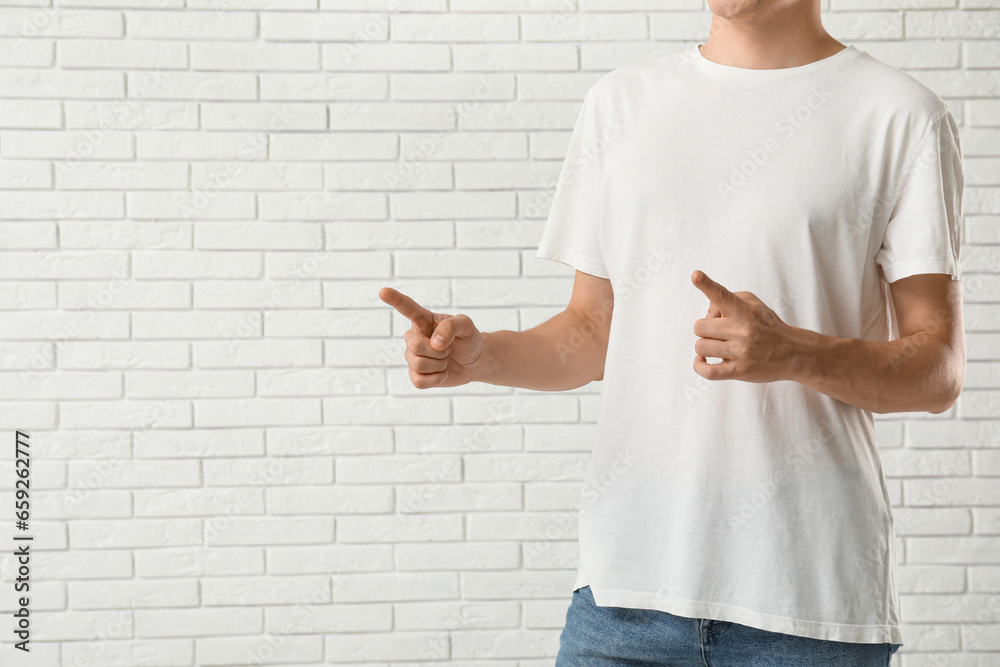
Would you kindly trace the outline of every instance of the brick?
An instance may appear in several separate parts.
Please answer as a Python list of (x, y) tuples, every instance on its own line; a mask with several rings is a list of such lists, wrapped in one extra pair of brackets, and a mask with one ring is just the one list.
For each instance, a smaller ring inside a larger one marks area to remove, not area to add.
[(187, 252), (170, 252), (138, 252), (133, 254), (133, 273), (137, 279), (192, 279), (253, 278), (262, 276), (263, 258), (259, 253), (245, 252), (213, 252), (209, 251)]
[[(332, 544), (328, 545), (298, 545), (290, 547), (268, 547), (268, 572), (276, 575), (299, 574), (322, 574), (352, 572), (390, 571), (394, 569), (393, 556), (393, 546), (388, 544), (373, 545)], [(279, 490), (292, 492), (297, 489)]]
[(201, 401), (195, 405), (195, 423), (201, 428), (236, 427), (244, 426), (315, 425), (321, 422), (320, 404), (318, 400), (268, 398), (266, 399), (248, 399), (217, 401)]
[(251, 368), (319, 366), (322, 362), (322, 345), (320, 341), (301, 341), (294, 345), (290, 345), (283, 341), (255, 340), (198, 341), (193, 344), (195, 366), (205, 368), (247, 367)]
[(242, 308), (259, 309), (318, 307), (322, 302), (320, 284), (293, 280), (261, 280), (247, 281), (237, 280), (209, 281), (205, 280), (194, 283), (194, 304), (196, 308), (238, 309)]
[(200, 310), (196, 311), (149, 311), (132, 313), (132, 338), (137, 339), (161, 339), (165, 338), (188, 339), (249, 338), (260, 337), (262, 327), (259, 313), (252, 311), (221, 311)]
[(527, 14), (522, 17), (523, 38), (527, 41), (570, 41), (639, 40), (648, 38), (646, 17), (642, 14), (634, 12), (602, 12), (573, 14), (569, 13), (536, 15)]
[(104, 309), (127, 310), (137, 310), (159, 308), (189, 308), (191, 304), (191, 290), (188, 284), (176, 281), (133, 281), (111, 284), (106, 281), (88, 281), (79, 280), (69, 283), (59, 284), (59, 301), (61, 308), (69, 310), (78, 309), (89, 310)]
[(511, 44), (456, 44), (452, 46), (455, 71), (477, 71), (481, 72), (508, 71), (559, 71), (576, 70), (578, 66), (578, 58), (576, 46), (569, 44), (525, 43)]
[(268, 454), (281, 456), (298, 455), (384, 453), (392, 450), (391, 433), (389, 427), (322, 427), (320, 428), (269, 428), (267, 432), (268, 436)]
[(458, 598), (459, 588), (458, 574), (453, 572), (427, 573), (397, 573), (351, 573), (338, 576), (339, 585), (334, 596), (334, 602), (339, 603), (453, 599)]
[(84, 68), (89, 69), (100, 68), (123, 69), (184, 69), (188, 67), (187, 51), (183, 43), (163, 41), (123, 40), (95, 40), (79, 39), (58, 42), (55, 47), (59, 65), (63, 68), (71, 69)]
[(55, 42), (36, 38), (29, 40), (18, 37), (16, 38), (0, 38), (0, 66), (7, 67), (51, 67), (55, 61)]
[(55, 283), (37, 282), (6, 282), (0, 284), (0, 310), (55, 309), (57, 302)]
[(221, 511), (228, 515), (259, 515), (264, 513), (264, 489), (205, 489), (187, 488), (178, 490), (155, 489), (139, 489), (134, 492), (135, 502), (135, 516), (141, 517), (202, 516), (217, 516)]
[(531, 572), (513, 571), (511, 572), (471, 572), (463, 575), (462, 586), (463, 599), (471, 600), (506, 599), (510, 587), (516, 587), (522, 598), (563, 598), (576, 573)]
[(275, 607), (266, 610), (265, 628), (267, 632), (281, 635), (292, 634), (362, 633), (387, 632), (392, 629), (393, 606), (386, 604), (359, 604), (341, 605), (336, 603), (329, 605), (311, 605), (304, 610)]
[(266, 370), (258, 372), (259, 387), (257, 392), (262, 396), (318, 396), (364, 394), (385, 394), (385, 385), (378, 379), (369, 382), (362, 371), (336, 369)]
[[(84, 161), (92, 159), (129, 159), (133, 157), (132, 140), (128, 134), (110, 131), (106, 132), (68, 130), (55, 132), (51, 131), (16, 130), (4, 132), (4, 141), (0, 149), (0, 155), (9, 158), (49, 158), (68, 161), (56, 163), (56, 171), (70, 169)], [(44, 105), (36, 111), (44, 118)], [(4, 102), (0, 100), (0, 108), (4, 107)]]
[(121, 374), (105, 372), (95, 373), (82, 372), (76, 373), (51, 373), (41, 372), (29, 374), (11, 371), (2, 371), (0, 375), (0, 400), (36, 399), (49, 400), (101, 398), (110, 399), (122, 397), (122, 389), (123, 383)]
[(195, 100), (215, 101), (220, 100), (256, 100), (256, 82), (253, 74), (238, 72), (216, 72), (202, 71), (182, 72), (158, 71), (153, 74), (145, 73), (128, 73), (127, 81), (130, 97), (138, 99)]
[(281, 103), (259, 102), (247, 103), (229, 102), (203, 103), (201, 107), (201, 126), (208, 130), (256, 130), (278, 132), (292, 132), (327, 129), (326, 109), (322, 104), (304, 103)]
[(209, 189), (204, 191), (158, 193), (160, 192), (126, 192), (128, 216), (134, 219), (155, 219), (164, 217), (188, 220), (215, 219), (239, 219), (252, 218), (254, 214), (254, 196), (250, 193), (228, 192)]
[(199, 601), (198, 585), (196, 581), (182, 581), (177, 580), (168, 582), (152, 581), (84, 582), (71, 583), (68, 587), (71, 608), (82, 610), (95, 609), (117, 609), (124, 604), (133, 604), (140, 608), (173, 607), (189, 607), (197, 605)]
[(198, 461), (188, 461), (73, 461), (69, 463), (69, 485), (75, 488), (138, 488), (161, 487), (187, 487), (198, 486), (201, 482)]
[[(95, 101), (68, 101), (64, 103), (66, 110), (67, 126), (73, 128), (93, 128), (100, 131), (91, 133), (98, 139), (102, 139), (106, 133), (121, 130), (141, 130), (151, 126), (163, 130), (173, 130), (192, 129), (198, 127), (198, 112), (196, 104), (189, 102), (170, 102), (127, 100), (120, 100), (115, 102)], [(186, 187), (186, 177), (180, 187)], [(131, 167), (131, 165), (119, 165), (123, 167)], [(65, 167), (62, 171), (72, 171)]]
[(59, 365), (65, 369), (80, 369), (84, 370), (117, 368), (124, 369), (146, 368), (153, 369), (188, 368), (190, 360), (189, 346), (183, 342), (135, 342), (131, 341), (97, 342), (81, 342), (65, 342), (60, 346)]
[(136, 133), (137, 154), (140, 159), (149, 160), (263, 160), (266, 155), (267, 138), (265, 134), (244, 132), (165, 132), (152, 131)]
[[(386, 513), (394, 511), (392, 487), (376, 484), (361, 486), (345, 486), (339, 485), (324, 487), (310, 487), (306, 486), (277, 488), (268, 488), (268, 497), (267, 508), (270, 515), (284, 515), (299, 514), (307, 507), (312, 514), (369, 514)], [(332, 469), (326, 461), (310, 474), (315, 477), (327, 476)], [(281, 483), (279, 478), (274, 485)], [(301, 466), (292, 465), (293, 469)]]
[(992, 38), (1000, 37), (1000, 11), (957, 12), (953, 11), (915, 11), (906, 13), (906, 29), (908, 37)]
[(434, 73), (394, 74), (390, 75), (391, 95), (394, 100), (415, 101), (433, 101), (464, 100), (470, 103), (483, 100), (510, 100), (515, 98), (515, 76), (511, 74), (483, 73), (452, 73)]
[[(263, 221), (233, 222), (207, 221), (195, 223), (195, 246), (200, 249), (237, 250), (319, 250), (322, 246), (322, 228), (320, 224), (301, 222)], [(316, 257), (323, 257), (320, 252)]]
[(471, 630), (452, 633), (452, 654), (458, 658), (474, 659), (493, 658), (542, 658), (554, 655), (559, 651), (559, 637), (550, 631), (522, 629), (518, 630), (494, 631), (479, 631)]
[(124, 610), (102, 611), (73, 611), (39, 614), (31, 625), (34, 636), (45, 637), (48, 642), (62, 641), (67, 642), (87, 640), (104, 640), (112, 634), (118, 638), (129, 638), (133, 636), (133, 623), (131, 612)]
[(438, 570), (444, 571), (463, 570), (483, 570), (516, 569), (520, 562), (520, 545), (512, 542), (497, 542), (493, 543), (454, 543), (401, 544), (396, 547), (399, 558), (400, 569), (406, 571), (415, 571)]
[(320, 603), (330, 601), (330, 578), (322, 576), (291, 576), (278, 579), (264, 577), (229, 577), (207, 578), (202, 581), (204, 606), (236, 605), (272, 605), (306, 603)]
[[(518, 16), (511, 14), (462, 14), (453, 12), (449, 14), (425, 14), (415, 13), (395, 14), (390, 17), (393, 40), (404, 42), (425, 41), (448, 42), (473, 42), (477, 43), (497, 41), (502, 42), (518, 41), (519, 37)], [(530, 38), (529, 24), (525, 23), (525, 37)], [(642, 16), (632, 15), (635, 20), (642, 22)], [(533, 17), (525, 16), (523, 21)]]
[[(189, 640), (183, 639), (158, 640), (140, 639), (120, 639), (112, 640), (102, 637), (101, 641), (79, 642), (67, 642), (62, 645), (63, 659), (74, 665), (91, 664), (96, 657), (116, 665), (140, 665), (154, 660), (160, 664), (175, 665), (188, 665), (194, 663), (194, 648)], [(57, 664), (53, 659), (47, 664)], [(33, 656), (38, 646), (32, 649)]]
[(243, 576), (264, 573), (264, 552), (262, 548), (227, 547), (223, 549), (201, 546), (201, 542), (197, 540), (192, 544), (181, 547), (167, 547), (151, 549), (143, 549), (135, 551), (135, 567), (137, 576), (155, 578), (192, 576), (196, 577), (215, 576)]
[[(283, 12), (261, 12), (260, 17), (260, 29), (261, 37), (266, 40), (294, 41), (345, 42), (354, 41), (358, 34), (363, 34), (369, 41), (388, 40), (388, 22), (379, 14), (340, 12), (327, 14), (319, 13), (299, 14), (281, 11)], [(397, 34), (393, 38), (403, 41), (411, 41)]]
[(126, 376), (126, 395), (132, 398), (218, 398), (249, 397), (254, 395), (254, 381), (253, 372), (248, 370), (214, 370), (210, 371), (186, 370), (177, 371), (129, 371)]
[(202, 462), (205, 486), (244, 486), (264, 484), (269, 487), (275, 487), (287, 485), (333, 484), (333, 463), (330, 459), (297, 457), (281, 458), (270, 457), (258, 459), (223, 459), (219, 458)]
[[(93, 311), (88, 313), (49, 311), (22, 311), (18, 317), (0, 318), (0, 334), (3, 338), (46, 339), (61, 341), (71, 340), (128, 338), (128, 313), (100, 312)], [(18, 368), (22, 367), (39, 369), (51, 367), (55, 354), (47, 351), (51, 346), (38, 347), (32, 346), (14, 346), (0, 355), (2, 359)]]
[(51, 11), (42, 12), (31, 8), (5, 8), (0, 11), (0, 35), (19, 37), (70, 37), (74, 38), (87, 37), (120, 37), (123, 33), (123, 23), (121, 13), (112, 11), (95, 11), (57, 8)]
[[(61, 126), (61, 119), (60, 104), (56, 101), (18, 100), (0, 99), (0, 129), (46, 129), (57, 128)], [(10, 156), (9, 152), (3, 154)]]
[(82, 162), (71, 169), (56, 170), (56, 187), (65, 189), (82, 190), (175, 189), (183, 189), (188, 187), (187, 167), (181, 164), (102, 162)]
[(343, 516), (338, 518), (338, 543), (389, 543), (454, 541), (463, 539), (462, 517), (454, 514), (434, 515)]
[[(223, 11), (206, 12), (196, 11), (177, 12), (157, 11), (131, 11), (125, 13), (128, 34), (130, 38), (195, 40), (206, 39), (218, 40), (231, 39), (252, 39), (256, 37), (256, 16), (253, 12)], [(199, 8), (218, 10), (221, 6), (213, 0), (206, 0), (207, 5)]]
[(325, 637), (326, 650), (335, 662), (388, 661), (404, 661), (415, 655), (427, 660), (442, 660), (449, 656), (450, 639), (447, 633), (405, 632), (386, 633), (338, 634)]
[(144, 638), (176, 637), (181, 638), (203, 637), (214, 635), (224, 635), (253, 634), (262, 632), (264, 624), (264, 611), (259, 609), (243, 609), (237, 607), (227, 608), (168, 610), (136, 610), (135, 615), (135, 633), (137, 637)]
[(334, 71), (375, 72), (402, 71), (446, 71), (451, 69), (451, 58), (448, 46), (443, 44), (424, 44), (390, 43), (381, 44), (376, 41), (365, 41), (342, 44), (322, 44), (322, 69)]
[(136, 429), (157, 428), (190, 428), (193, 424), (189, 402), (158, 400), (154, 401), (103, 402), (77, 401), (63, 403), (60, 407), (60, 423), (63, 427), (73, 429), (114, 428)]
[(323, 171), (320, 165), (307, 163), (297, 164), (278, 164), (270, 162), (231, 162), (229, 163), (200, 163), (191, 166), (192, 187), (196, 189), (223, 188), (230, 190), (314, 190), (323, 188)]
[(249, 456), (261, 455), (265, 450), (263, 431), (255, 429), (243, 429), (233, 428), (220, 431), (200, 431), (182, 432), (165, 430), (161, 431), (149, 430), (134, 433), (134, 457), (139, 458), (163, 458), (186, 457), (206, 458), (210, 457), (242, 455)]
[[(332, 541), (334, 533), (333, 517), (229, 517), (229, 521), (215, 521), (219, 524), (218, 529), (209, 522), (205, 532), (205, 545), (210, 546), (235, 546), (328, 543)], [(205, 604), (238, 603), (234, 596), (240, 591), (237, 585), (233, 590), (234, 594), (232, 598), (209, 596), (206, 591)], [(281, 589), (272, 578), (269, 583), (277, 590), (275, 595), (283, 595), (277, 589)], [(262, 589), (267, 587), (269, 581), (262, 578), (258, 581)], [(215, 602), (207, 602), (214, 597)]]
[(1000, 563), (1000, 537), (919, 537), (909, 538), (907, 542), (907, 561), (916, 563), (993, 564)]
[(318, 70), (320, 62), (320, 48), (315, 44), (267, 43), (244, 43), (231, 41), (218, 43), (206, 42), (199, 42), (190, 44), (191, 58), (191, 66), (193, 70), (260, 71), (273, 71)]
[(310, 663), (322, 660), (323, 652), (323, 638), (319, 636), (282, 636), (280, 643), (261, 637), (240, 637), (199, 638), (194, 641), (198, 665), (232, 665), (234, 658), (241, 664), (251, 660), (259, 664), (279, 664)]
[(381, 193), (324, 193), (320, 194), (282, 193), (259, 193), (258, 198), (261, 218), (277, 220), (315, 220), (348, 219), (380, 220), (387, 217), (386, 196)]
[(30, 249), (52, 249), (56, 247), (56, 223), (45, 221), (35, 221), (33, 222), (6, 222), (0, 223), (0, 245), (7, 250)]

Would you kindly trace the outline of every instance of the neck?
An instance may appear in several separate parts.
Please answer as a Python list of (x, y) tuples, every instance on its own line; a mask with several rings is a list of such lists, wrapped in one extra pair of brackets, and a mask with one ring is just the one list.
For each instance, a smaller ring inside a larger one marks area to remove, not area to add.
[(720, 12), (713, 14), (709, 37), (705, 44), (699, 47), (704, 58), (721, 64), (750, 69), (770, 69), (802, 66), (833, 55), (843, 49), (844, 45), (827, 33), (820, 20), (819, 2), (797, 2), (791, 6), (745, 15), (726, 15)]

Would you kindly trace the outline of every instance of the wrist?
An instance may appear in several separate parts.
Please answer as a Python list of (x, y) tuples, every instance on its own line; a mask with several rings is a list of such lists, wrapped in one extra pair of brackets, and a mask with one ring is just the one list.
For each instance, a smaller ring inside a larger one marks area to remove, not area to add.
[(790, 348), (785, 379), (795, 381), (808, 386), (812, 386), (819, 383), (822, 377), (822, 361), (823, 357), (821, 336), (815, 332), (797, 327), (789, 327), (788, 336)]
[(496, 358), (494, 354), (494, 334), (483, 332), (483, 347), (476, 361), (471, 368), (471, 377), (470, 381), (483, 382), (489, 382), (489, 379), (494, 375), (496, 363)]

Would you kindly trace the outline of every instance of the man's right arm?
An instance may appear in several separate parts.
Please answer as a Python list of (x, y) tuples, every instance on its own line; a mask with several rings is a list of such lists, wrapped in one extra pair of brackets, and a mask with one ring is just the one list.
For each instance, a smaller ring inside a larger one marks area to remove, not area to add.
[(480, 365), (472, 374), (473, 380), (490, 384), (553, 391), (573, 389), (603, 378), (613, 307), (613, 293), (610, 280), (585, 273), (577, 270), (571, 299), (566, 309), (540, 325), (522, 332), (504, 330), (484, 333), (484, 347)]

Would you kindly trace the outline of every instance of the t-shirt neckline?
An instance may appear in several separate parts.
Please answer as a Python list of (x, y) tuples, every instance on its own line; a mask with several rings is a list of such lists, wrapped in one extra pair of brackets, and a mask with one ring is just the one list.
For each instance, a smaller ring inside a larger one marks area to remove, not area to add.
[(705, 58), (700, 51), (699, 44), (694, 44), (688, 48), (688, 55), (694, 63), (703, 70), (715, 74), (737, 79), (752, 80), (759, 80), (777, 78), (812, 72), (846, 60), (862, 52), (852, 45), (848, 45), (836, 53), (819, 60), (799, 66), (783, 68), (761, 69), (745, 68), (718, 63)]

